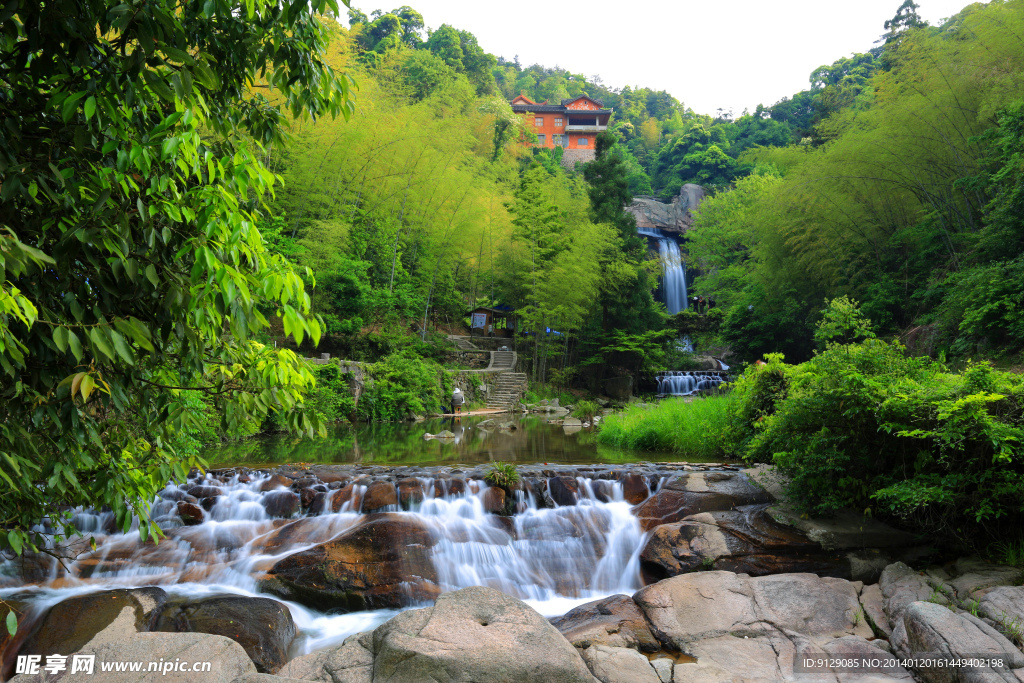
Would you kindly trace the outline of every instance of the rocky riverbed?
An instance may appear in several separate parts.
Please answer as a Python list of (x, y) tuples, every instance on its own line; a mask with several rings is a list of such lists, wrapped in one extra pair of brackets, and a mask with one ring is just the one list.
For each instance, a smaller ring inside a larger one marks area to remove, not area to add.
[[(12, 675), (16, 655), (95, 654), (98, 661), (210, 661), (214, 669), (202, 681), (600, 681), (717, 683), (721, 681), (1024, 681), (1024, 654), (1020, 652), (1024, 606), (1020, 569), (966, 559), (929, 567), (926, 542), (854, 516), (823, 520), (802, 519), (780, 502), (771, 476), (726, 464), (645, 463), (623, 466), (521, 465), (519, 482), (503, 488), (487, 484), (488, 467), (288, 466), (266, 470), (218, 469), (164, 490), (153, 507), (167, 536), (159, 544), (138, 542), (137, 534), (118, 534), (103, 512), (80, 512), (77, 522), (99, 545), (66, 561), (67, 571), (43, 555), (4, 565), (2, 597), (20, 614), (18, 635), (0, 640), (5, 675)], [(891, 666), (866, 672), (824, 664), (809, 671), (801, 663), (845, 659), (877, 660), (890, 655), (942, 654), (1001, 660), (1000, 667)], [(368, 609), (384, 615), (361, 629), (323, 634), (333, 615), (361, 616)], [(156, 681), (151, 672), (65, 676), (70, 680)], [(201, 680), (192, 672), (172, 671), (157, 677), (173, 681)], [(36, 673), (12, 680), (55, 680)]]

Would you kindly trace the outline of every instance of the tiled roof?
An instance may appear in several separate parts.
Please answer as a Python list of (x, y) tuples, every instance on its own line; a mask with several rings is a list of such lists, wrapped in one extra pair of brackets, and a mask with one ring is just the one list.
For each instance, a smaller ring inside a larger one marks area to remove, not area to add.
[(556, 105), (535, 105), (513, 104), (512, 107), (514, 111), (545, 112), (563, 112), (567, 110), (564, 106)]
[(566, 107), (569, 103), (574, 102), (582, 98), (587, 99), (597, 104), (602, 107), (604, 106), (602, 101), (590, 97), (588, 96), (583, 95), (572, 98), (566, 99), (562, 99), (561, 104)]
[(538, 112), (536, 113), (546, 112), (587, 115), (608, 114), (613, 114), (613, 109), (585, 110), (568, 109), (564, 106), (556, 105), (537, 105), (511, 104), (513, 111), (518, 112)]

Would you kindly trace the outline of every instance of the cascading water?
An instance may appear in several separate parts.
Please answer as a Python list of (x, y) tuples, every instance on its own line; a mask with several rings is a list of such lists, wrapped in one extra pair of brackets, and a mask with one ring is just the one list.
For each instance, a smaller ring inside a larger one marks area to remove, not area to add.
[[(322, 485), (321, 497), (309, 506), (310, 515), (285, 520), (268, 516), (268, 491), (262, 490), (270, 478), (233, 475), (230, 479), (195, 479), (182, 487), (169, 485), (153, 504), (152, 514), (167, 534), (158, 544), (140, 542), (137, 527), (126, 534), (114, 531), (112, 513), (77, 512), (76, 525), (97, 542), (94, 552), (83, 542), (83, 554), (67, 563), (68, 573), (41, 555), (35, 584), (23, 585), (13, 561), (0, 565), (0, 597), (30, 598), (36, 614), (69, 597), (95, 590), (152, 585), (189, 599), (219, 593), (268, 596), (259, 592), (258, 579), (281, 559), (334, 538), (368, 518), (357, 509), (368, 484), (352, 483), (350, 498), (337, 505), (343, 490)], [(530, 490), (516, 492), (517, 515), (501, 517), (485, 512), (488, 484), (470, 477), (452, 494), (446, 479), (419, 478), (422, 500), (406, 511), (396, 509), (388, 514), (414, 519), (428, 529), (434, 539), (431, 557), (442, 592), (482, 584), (521, 598), (546, 616), (559, 615), (579, 604), (615, 593), (631, 594), (642, 587), (638, 557), (646, 539), (619, 482), (577, 477), (576, 505), (545, 507)], [(371, 628), (398, 613), (393, 609), (327, 615), (284, 600), (303, 638), (296, 647), (299, 654), (334, 645), (350, 634)], [(220, 492), (204, 512), (192, 505), (203, 520), (193, 526), (183, 526), (179, 516), (186, 487), (213, 486)]]
[(688, 299), (685, 268), (676, 239), (663, 235), (659, 229), (653, 228), (638, 228), (638, 234), (656, 238), (658, 243), (663, 272), (663, 279), (662, 288), (668, 313), (675, 314), (686, 309), (688, 305)]
[(691, 395), (710, 390), (715, 388), (725, 380), (720, 373), (684, 371), (665, 371), (657, 376), (658, 388), (658, 393), (663, 394), (680, 396)]

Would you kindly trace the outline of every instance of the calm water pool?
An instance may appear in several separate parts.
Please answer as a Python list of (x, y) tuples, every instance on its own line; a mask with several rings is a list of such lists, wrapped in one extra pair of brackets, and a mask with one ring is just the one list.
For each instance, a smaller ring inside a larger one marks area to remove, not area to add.
[[(337, 426), (330, 430), (326, 438), (311, 439), (280, 435), (223, 445), (207, 450), (204, 455), (211, 467), (274, 465), (289, 463), (367, 463), (432, 465), (502, 461), (525, 463), (549, 462), (568, 463), (614, 463), (679, 460), (675, 454), (625, 450), (598, 444), (594, 429), (586, 429), (568, 434), (560, 425), (548, 424), (546, 418), (538, 416), (513, 417), (501, 415), (486, 422), (488, 416), (428, 420), (418, 423), (380, 423)], [(454, 432), (456, 438), (445, 440), (425, 440), (425, 433), (435, 434), (443, 430)], [(497, 423), (513, 421), (518, 427), (511, 431), (497, 430)]]

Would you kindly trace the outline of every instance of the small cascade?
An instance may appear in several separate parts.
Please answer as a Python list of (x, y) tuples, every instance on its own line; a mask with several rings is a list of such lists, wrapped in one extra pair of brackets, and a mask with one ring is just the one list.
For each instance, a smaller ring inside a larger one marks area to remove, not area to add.
[(680, 396), (692, 395), (711, 390), (719, 386), (726, 379), (721, 371), (662, 371), (656, 378), (658, 385), (658, 393), (667, 395)]
[[(311, 492), (308, 500), (281, 513), (281, 503), (301, 496), (276, 486), (270, 475), (228, 475), (197, 477), (182, 485), (168, 485), (152, 504), (152, 514), (166, 535), (158, 544), (140, 542), (136, 526), (126, 534), (113, 528), (113, 514), (80, 509), (74, 523), (97, 543), (94, 551), (82, 540), (65, 573), (45, 555), (36, 559), (41, 563), (32, 584), (21, 584), (15, 564), (0, 562), (0, 595), (35, 595), (37, 610), (90, 590), (156, 585), (187, 598), (223, 592), (273, 597), (259, 592), (258, 581), (280, 559), (334, 538), (367, 519), (361, 506), (371, 485), (387, 480), (367, 474), (327, 484), (312, 478), (301, 492)], [(388, 506), (391, 515), (415, 519), (435, 537), (431, 556), (442, 592), (483, 584), (521, 598), (546, 615), (559, 615), (579, 604), (615, 593), (631, 594), (642, 587), (638, 557), (646, 539), (618, 481), (577, 477), (574, 504), (554, 505), (549, 497), (542, 501), (527, 487), (514, 493), (515, 516), (501, 517), (487, 512), (488, 484), (480, 478), (418, 477), (418, 488), (399, 506)], [(304, 638), (297, 650), (307, 652), (336, 643), (349, 634), (369, 628), (395, 615), (396, 609), (326, 615), (291, 602), (286, 602)], [(407, 478), (401, 491), (407, 495), (414, 479)]]
[(675, 314), (687, 308), (688, 304), (685, 265), (682, 259), (678, 244), (674, 238), (665, 235), (657, 228), (638, 228), (638, 234), (657, 239), (663, 272), (662, 288), (667, 309), (670, 314)]

